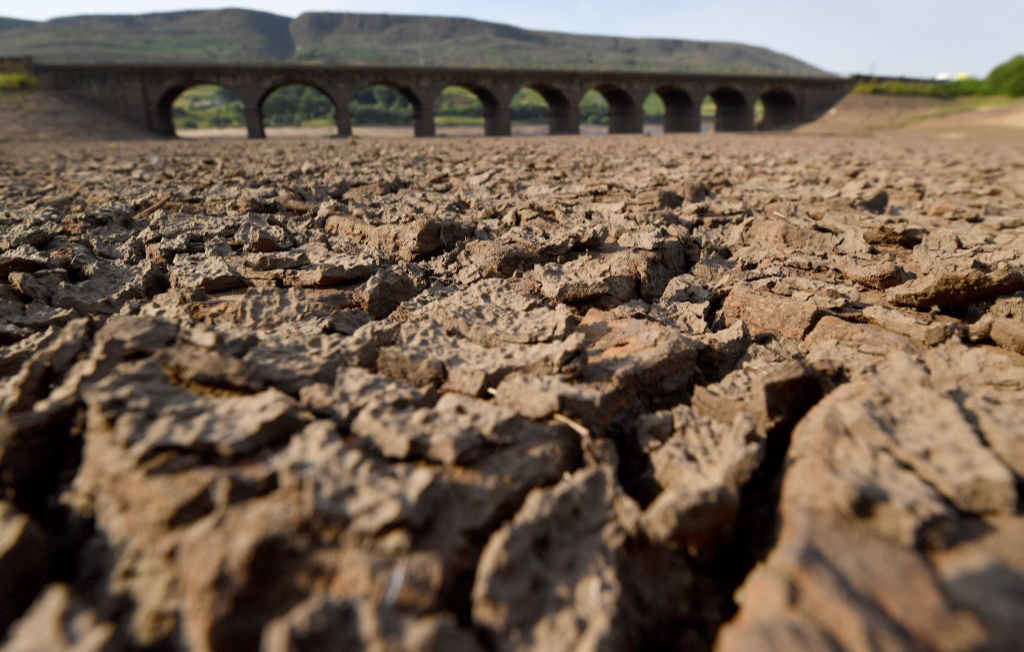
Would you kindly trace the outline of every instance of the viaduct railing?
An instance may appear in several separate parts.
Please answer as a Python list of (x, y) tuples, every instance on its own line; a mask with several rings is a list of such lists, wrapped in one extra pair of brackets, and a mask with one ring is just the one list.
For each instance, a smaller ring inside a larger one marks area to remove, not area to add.
[(549, 133), (554, 134), (579, 134), (579, 103), (585, 92), (598, 90), (609, 102), (609, 129), (611, 133), (640, 133), (643, 128), (643, 101), (653, 91), (665, 102), (664, 132), (700, 132), (700, 105), (709, 94), (716, 102), (715, 130), (720, 131), (747, 131), (755, 129), (754, 104), (761, 99), (765, 111), (757, 129), (783, 129), (815, 120), (849, 92), (854, 81), (842, 78), (778, 77), (625, 72), (423, 68), (214, 65), (34, 65), (34, 70), (42, 85), (99, 105), (159, 134), (173, 136), (172, 103), (183, 91), (198, 84), (217, 84), (233, 92), (242, 101), (248, 134), (252, 138), (264, 137), (263, 102), (276, 89), (297, 83), (318, 89), (334, 102), (338, 135), (351, 135), (350, 103), (361, 89), (382, 84), (400, 91), (413, 106), (415, 135), (435, 135), (434, 104), (441, 91), (448, 86), (464, 86), (477, 96), (485, 108), (485, 134), (493, 137), (511, 133), (510, 102), (521, 88), (531, 88), (543, 95), (549, 106)]

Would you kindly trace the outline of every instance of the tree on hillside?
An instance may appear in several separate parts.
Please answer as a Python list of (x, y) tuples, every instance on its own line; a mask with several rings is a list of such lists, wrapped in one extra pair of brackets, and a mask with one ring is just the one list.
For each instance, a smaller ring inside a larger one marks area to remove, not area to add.
[(990, 87), (994, 92), (1017, 97), (1024, 96), (1024, 55), (1018, 55), (1009, 61), (993, 69), (987, 80)]

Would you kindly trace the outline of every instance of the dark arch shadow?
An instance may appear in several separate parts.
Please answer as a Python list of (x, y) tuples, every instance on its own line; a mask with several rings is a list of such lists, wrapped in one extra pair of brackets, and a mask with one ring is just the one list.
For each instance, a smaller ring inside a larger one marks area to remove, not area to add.
[(528, 84), (523, 88), (528, 88), (540, 94), (548, 106), (548, 133), (552, 135), (571, 134), (578, 133), (578, 125), (573, 124), (574, 116), (570, 102), (564, 92), (552, 85), (541, 83)]
[[(496, 136), (509, 135), (509, 122), (503, 117), (501, 104), (492, 92), (484, 86), (471, 83), (454, 83), (446, 86), (442, 91), (452, 88), (463, 89), (473, 94), (481, 104), (484, 121), (484, 136)], [(436, 104), (440, 99), (440, 93), (435, 103), (435, 115), (436, 113)]]
[(188, 91), (197, 87), (206, 86), (215, 86), (229, 94), (231, 102), (237, 102), (237, 114), (241, 121), (241, 126), (244, 130), (244, 105), (235, 92), (229, 87), (212, 80), (202, 79), (195, 79), (174, 84), (163, 91), (155, 105), (155, 115), (151, 116), (151, 121), (154, 131), (163, 136), (176, 137), (177, 133), (175, 124), (174, 107), (175, 102)]
[(665, 112), (663, 124), (664, 133), (699, 132), (701, 125), (700, 107), (686, 91), (672, 86), (663, 86), (655, 89), (655, 93), (661, 98), (665, 106)]
[(761, 96), (764, 107), (764, 114), (757, 128), (763, 130), (784, 130), (799, 124), (798, 108), (796, 99), (792, 93), (784, 89), (770, 89)]
[(610, 134), (629, 133), (641, 133), (643, 129), (643, 114), (642, 107), (637, 106), (630, 95), (622, 89), (613, 85), (601, 85), (593, 89), (602, 95), (608, 104), (608, 130)]
[(711, 96), (717, 106), (714, 125), (715, 132), (724, 132), (747, 131), (751, 130), (753, 126), (752, 108), (741, 93), (733, 88), (721, 87), (711, 92)]
[[(364, 128), (384, 126), (393, 127), (410, 127), (415, 135), (424, 115), (424, 106), (418, 95), (407, 87), (388, 81), (377, 81), (363, 86), (354, 96), (348, 107), (352, 122), (353, 128), (359, 127)], [(385, 89), (389, 92), (381, 93), (376, 90)], [(384, 102), (391, 102), (386, 107)]]
[[(311, 82), (287, 80), (270, 86), (259, 99), (259, 114), (260, 122), (263, 127), (302, 126), (298, 123), (304, 119), (321, 118), (329, 119), (329, 124), (335, 125), (337, 135), (341, 135), (341, 129), (337, 122), (338, 108), (329, 94), (321, 87)], [(304, 103), (309, 106), (304, 107), (297, 103)]]

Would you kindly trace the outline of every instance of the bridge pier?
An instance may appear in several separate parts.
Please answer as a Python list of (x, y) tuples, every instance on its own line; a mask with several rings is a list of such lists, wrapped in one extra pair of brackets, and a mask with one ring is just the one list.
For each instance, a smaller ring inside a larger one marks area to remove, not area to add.
[(424, 104), (414, 109), (414, 135), (417, 137), (432, 137), (436, 135), (436, 131), (433, 104), (428, 105)]
[(249, 139), (261, 139), (266, 137), (262, 118), (262, 104), (265, 94), (265, 89), (257, 86), (246, 85), (241, 87), (236, 87), (232, 89), (243, 105), (243, 114)]
[(336, 82), (326, 89), (321, 89), (333, 103), (335, 110), (335, 122), (337, 130), (337, 136), (342, 137), (348, 137), (352, 135), (352, 129), (349, 105), (353, 97), (352, 92), (344, 83)]
[(642, 133), (643, 129), (643, 113), (642, 108), (634, 106), (615, 106), (613, 105), (609, 107), (609, 134), (619, 134)]
[(779, 130), (789, 128), (800, 123), (797, 99), (791, 94), (785, 91), (777, 89), (769, 89), (761, 95), (764, 106), (764, 117), (758, 126), (759, 130)]
[(662, 99), (665, 106), (665, 113), (663, 125), (664, 133), (700, 132), (701, 128), (700, 106), (689, 93), (681, 89), (672, 87), (664, 87), (656, 91)]
[(175, 128), (170, 110), (166, 111), (162, 111), (158, 109), (147, 109), (147, 123), (149, 129), (162, 136), (171, 137), (175, 137)]
[(505, 101), (501, 101), (491, 106), (485, 106), (485, 136), (511, 136), (511, 116), (510, 103)]
[(343, 105), (336, 105), (335, 114), (336, 112), (335, 119), (337, 130), (337, 136), (342, 137), (348, 137), (352, 135), (352, 131), (351, 118), (348, 104)]
[(582, 94), (577, 90), (571, 90), (567, 89), (561, 90), (545, 85), (539, 85), (532, 87), (539, 92), (548, 104), (549, 114), (549, 135), (578, 135), (580, 131), (580, 117), (579, 104)]
[(737, 132), (752, 131), (754, 127), (754, 103), (738, 91), (731, 88), (722, 88), (712, 92), (712, 96), (717, 106), (714, 126), (716, 132)]
[(248, 138), (253, 139), (260, 139), (265, 138), (265, 131), (262, 119), (262, 114), (259, 107), (250, 108), (247, 104), (244, 111), (244, 115)]
[(580, 132), (580, 113), (578, 103), (560, 107), (549, 106), (549, 134), (554, 135), (578, 135)]
[(639, 92), (630, 92), (617, 87), (598, 87), (597, 90), (602, 93), (609, 105), (609, 134), (618, 134), (643, 133), (643, 117), (642, 98), (638, 100)]

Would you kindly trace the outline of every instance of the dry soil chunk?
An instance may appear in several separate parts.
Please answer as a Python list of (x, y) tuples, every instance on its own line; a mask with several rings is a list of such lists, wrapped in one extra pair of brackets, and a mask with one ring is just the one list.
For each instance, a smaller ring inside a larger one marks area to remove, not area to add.
[(641, 629), (671, 614), (699, 616), (693, 605), (693, 577), (684, 565), (666, 556), (663, 549), (628, 544), (626, 531), (616, 518), (614, 485), (601, 470), (593, 469), (576, 472), (553, 488), (531, 491), (514, 519), (492, 535), (481, 556), (472, 593), (472, 616), (475, 624), (492, 634), (497, 651), (591, 651), (630, 648), (638, 643), (636, 636)]
[(538, 293), (553, 301), (566, 304), (595, 304), (607, 309), (639, 297), (639, 276), (636, 262), (633, 255), (627, 252), (617, 252), (593, 257), (582, 257), (565, 264), (551, 263), (536, 267), (526, 276), (527, 280), (535, 285)]
[(45, 582), (49, 569), (49, 543), (42, 529), (28, 516), (6, 501), (0, 501), (0, 599), (0, 632), (4, 629), (22, 613)]
[(571, 332), (577, 321), (567, 307), (559, 304), (552, 308), (542, 298), (532, 294), (524, 287), (499, 279), (485, 279), (465, 288), (439, 296), (428, 312), (441, 324), (464, 335), (474, 342), (486, 346), (497, 346), (507, 343), (531, 344), (563, 340)]
[(945, 307), (964, 306), (1000, 296), (1014, 293), (1024, 289), (1024, 275), (1019, 270), (1008, 267), (999, 268), (989, 272), (975, 268), (962, 270), (952, 265), (940, 265), (924, 276), (886, 291), (886, 298), (891, 304), (922, 309), (927, 309), (934, 306)]
[(796, 510), (783, 514), (783, 526), (778, 543), (766, 561), (751, 574), (738, 592), (739, 615), (722, 630), (715, 647), (722, 652), (757, 652), (805, 650), (841, 650), (850, 652), (903, 651), (930, 649), (954, 652), (976, 649), (986, 638), (978, 620), (949, 601), (926, 561), (918, 553), (897, 546), (839, 520)]
[(479, 652), (480, 648), (472, 634), (460, 628), (451, 614), (439, 614), (420, 617), (400, 612), (389, 606), (377, 607), (368, 601), (355, 599), (341, 601), (322, 598), (311, 598), (295, 607), (285, 615), (268, 624), (264, 629), (260, 652), (336, 652), (342, 650), (354, 652)]
[(386, 457), (394, 459), (424, 459), (444, 464), (464, 464), (482, 455), (490, 448), (505, 446), (541, 436), (545, 427), (520, 418), (513, 412), (489, 402), (455, 394), (445, 394), (433, 408), (421, 408), (413, 410), (396, 410), (390, 405), (371, 405), (361, 411), (351, 425), (352, 432), (368, 441)]
[(1018, 499), (1014, 477), (993, 452), (981, 441), (955, 401), (929, 386), (925, 369), (907, 357), (895, 354), (887, 368), (882, 370), (876, 382), (861, 388), (863, 393), (858, 399), (835, 404), (835, 426), (845, 429), (849, 434), (887, 452), (941, 492), (952, 504), (964, 511), (981, 514), (997, 512), (1008, 513), (1015, 511)]
[(299, 412), (296, 401), (274, 388), (256, 394), (215, 399), (195, 395), (172, 384), (163, 370), (150, 360), (122, 364), (109, 376), (86, 391), (84, 399), (90, 410), (90, 428), (95, 418), (101, 418), (110, 423), (116, 438), (123, 445), (130, 447), (136, 456), (143, 458), (164, 450), (173, 450), (216, 454), (227, 458), (247, 454), (299, 431), (307, 421)]
[(919, 475), (899, 462), (890, 452), (854, 434), (841, 424), (838, 414), (839, 406), (847, 404), (857, 405), (872, 395), (873, 380), (852, 383), (839, 387), (811, 410), (794, 429), (788, 454), (790, 462), (787, 472), (783, 497), (785, 504), (810, 506), (815, 510), (866, 523), (883, 537), (908, 547), (940, 544), (957, 515), (942, 495)]
[(637, 436), (641, 447), (648, 452), (655, 480), (664, 489), (646, 509), (640, 524), (652, 539), (674, 548), (686, 550), (693, 556), (706, 556), (729, 545), (740, 501), (739, 492), (760, 465), (765, 449), (764, 436), (758, 434), (751, 417), (739, 414), (731, 426), (697, 415), (689, 406), (678, 406), (671, 411), (652, 414), (640, 419)]
[(447, 390), (474, 396), (484, 396), (488, 388), (496, 387), (503, 377), (515, 371), (576, 374), (580, 367), (584, 336), (577, 333), (568, 336), (565, 340), (531, 345), (515, 344), (487, 347), (453, 334), (436, 321), (426, 319), (402, 323), (393, 345), (379, 348), (377, 365), (381, 373), (397, 380), (404, 380), (416, 386), (440, 386)]
[(742, 287), (734, 287), (724, 301), (722, 311), (726, 324), (730, 325), (739, 319), (745, 323), (752, 334), (769, 333), (781, 338), (801, 340), (815, 324), (823, 313), (811, 303), (787, 297), (776, 296)]
[(12, 626), (4, 645), (0, 649), (4, 652), (114, 652), (125, 649), (115, 636), (115, 624), (107, 622), (102, 622), (88, 605), (72, 596), (68, 586), (61, 584), (53, 584), (37, 599), (25, 616)]

